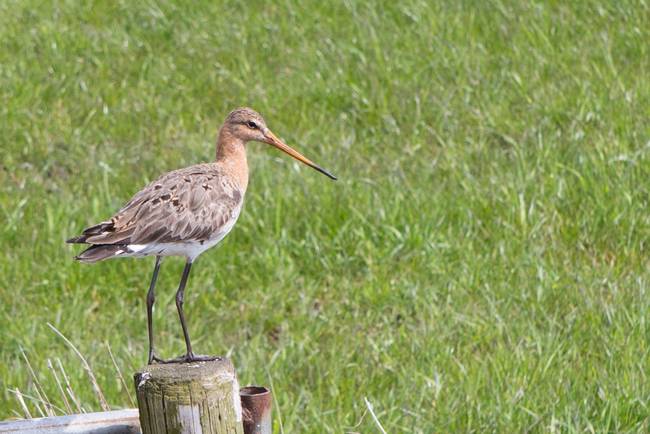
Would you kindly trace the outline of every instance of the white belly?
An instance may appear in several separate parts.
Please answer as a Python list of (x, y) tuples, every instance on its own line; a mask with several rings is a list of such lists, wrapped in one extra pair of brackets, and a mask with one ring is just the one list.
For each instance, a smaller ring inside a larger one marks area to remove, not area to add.
[(202, 253), (218, 244), (233, 228), (239, 216), (241, 206), (236, 212), (232, 218), (207, 240), (201, 242), (197, 240), (191, 240), (166, 243), (136, 244), (132, 244), (128, 245), (128, 251), (124, 252), (123, 256), (139, 257), (146, 256), (185, 256), (191, 263)]

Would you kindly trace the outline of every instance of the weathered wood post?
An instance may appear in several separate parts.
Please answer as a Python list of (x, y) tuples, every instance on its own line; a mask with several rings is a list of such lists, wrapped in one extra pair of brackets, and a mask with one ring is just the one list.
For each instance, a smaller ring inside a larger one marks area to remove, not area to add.
[(140, 422), (143, 434), (182, 433), (225, 434), (243, 434), (242, 415), (238, 383), (232, 363), (227, 358), (218, 361), (187, 363), (150, 365), (137, 372), (134, 377), (140, 416)]

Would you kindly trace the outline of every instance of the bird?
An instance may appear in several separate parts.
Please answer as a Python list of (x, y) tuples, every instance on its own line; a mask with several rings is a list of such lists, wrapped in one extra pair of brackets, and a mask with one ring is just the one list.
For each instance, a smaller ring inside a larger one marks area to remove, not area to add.
[[(159, 363), (185, 363), (220, 359), (218, 357), (195, 354), (192, 347), (183, 309), (185, 289), (192, 266), (198, 256), (219, 243), (232, 229), (240, 214), (249, 179), (249, 171), (246, 154), (246, 144), (253, 141), (265, 143), (277, 148), (335, 181), (335, 176), (287, 145), (269, 129), (263, 117), (251, 108), (241, 107), (230, 112), (219, 130), (216, 147), (216, 157), (212, 162), (198, 164), (165, 173), (139, 191), (109, 219), (84, 229), (81, 235), (68, 239), (66, 243), (90, 245), (74, 258), (81, 263), (95, 263), (106, 259), (130, 257), (155, 257), (155, 263), (146, 298), (148, 337), (148, 364)], [(172, 359), (162, 359), (157, 356), (154, 345), (152, 312), (155, 301), (155, 288), (162, 259), (169, 256), (179, 256), (185, 258), (185, 265), (176, 294), (175, 300), (186, 348), (186, 354)]]

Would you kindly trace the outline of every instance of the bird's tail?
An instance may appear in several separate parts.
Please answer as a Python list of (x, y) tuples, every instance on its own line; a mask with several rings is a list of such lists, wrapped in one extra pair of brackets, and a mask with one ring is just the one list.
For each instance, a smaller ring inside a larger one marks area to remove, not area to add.
[(101, 244), (97, 245), (92, 245), (74, 258), (77, 260), (84, 263), (94, 263), (106, 259), (118, 257), (126, 252), (128, 248), (124, 245), (114, 244)]

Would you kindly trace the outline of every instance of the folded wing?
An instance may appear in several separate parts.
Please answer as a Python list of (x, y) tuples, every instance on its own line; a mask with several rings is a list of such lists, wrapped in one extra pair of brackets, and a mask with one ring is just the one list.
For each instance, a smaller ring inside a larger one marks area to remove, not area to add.
[[(117, 246), (169, 243), (184, 241), (207, 241), (230, 221), (237, 217), (243, 197), (241, 192), (231, 179), (219, 172), (218, 168), (210, 164), (194, 166), (171, 172), (151, 183), (139, 192), (110, 219), (85, 229), (80, 236), (69, 239), (68, 243), (84, 243), (105, 246)], [(116, 249), (106, 249), (109, 256), (116, 256)], [(79, 258), (83, 260), (83, 252)]]

